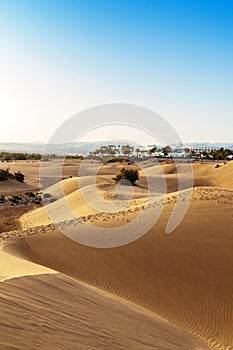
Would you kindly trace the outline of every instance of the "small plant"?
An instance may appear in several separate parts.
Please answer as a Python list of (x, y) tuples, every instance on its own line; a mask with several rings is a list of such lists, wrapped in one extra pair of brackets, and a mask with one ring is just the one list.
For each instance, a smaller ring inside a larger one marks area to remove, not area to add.
[[(118, 181), (123, 180), (128, 180), (133, 186), (138, 179), (139, 179), (138, 170), (130, 169), (128, 169), (122, 168), (120, 172), (116, 177), (117, 182)], [(123, 182), (123, 184), (127, 184), (127, 181)]]
[(18, 195), (13, 195), (13, 197), (17, 200), (21, 200), (22, 198), (22, 196)]
[(9, 202), (10, 201), (13, 203), (19, 203), (17, 199), (15, 198), (13, 197), (15, 196), (13, 196), (9, 198)]
[(24, 182), (24, 177), (25, 177), (19, 170), (16, 174), (15, 172), (15, 176), (16, 180), (22, 183)]
[(6, 169), (0, 169), (0, 181), (3, 181), (8, 179), (9, 177), (9, 169), (8, 168)]
[(29, 191), (30, 192), (25, 192), (25, 194), (26, 196), (34, 198), (35, 196), (35, 194), (33, 192)]
[(13, 203), (19, 203), (19, 201), (23, 198), (19, 195), (12, 195), (9, 197), (9, 201), (11, 201)]

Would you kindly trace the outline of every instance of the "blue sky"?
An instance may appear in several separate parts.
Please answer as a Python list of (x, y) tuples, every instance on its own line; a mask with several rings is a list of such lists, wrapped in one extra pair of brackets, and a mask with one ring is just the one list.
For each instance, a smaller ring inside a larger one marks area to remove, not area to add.
[[(41, 140), (46, 142), (58, 126), (71, 116), (85, 108), (104, 103), (123, 102), (136, 104), (152, 109), (164, 117), (178, 132), (184, 142), (194, 141), (233, 142), (233, 0), (169, 0), (133, 1), (127, 0), (31, 1), (0, 1), (0, 60), (1, 92), (0, 114), (5, 126), (0, 129), (0, 141), (14, 141), (21, 142)], [(95, 138), (103, 139), (101, 133)]]

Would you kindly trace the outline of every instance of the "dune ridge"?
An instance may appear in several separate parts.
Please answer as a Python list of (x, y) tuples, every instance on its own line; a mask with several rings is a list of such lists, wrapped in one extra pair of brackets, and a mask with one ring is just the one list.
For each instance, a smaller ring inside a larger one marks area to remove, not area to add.
[[(110, 220), (111, 218), (113, 224), (118, 217), (126, 214), (133, 217), (137, 216), (138, 214), (147, 203), (147, 195), (139, 192), (137, 196), (126, 205), (125, 208), (113, 214), (98, 212), (86, 204), (79, 189), (62, 198), (58, 198), (55, 202), (48, 204), (48, 207), (43, 207), (22, 215), (20, 221), (22, 228), (26, 228), (36, 226), (42, 226), (51, 224), (51, 220), (48, 213), (54, 214), (57, 218), (57, 222), (76, 220), (76, 217), (81, 217), (84, 221), (87, 219), (95, 221), (100, 217)], [(201, 186), (192, 188), (192, 201), (201, 201), (206, 200), (211, 201), (215, 201), (220, 204), (229, 204), (233, 203), (233, 190), (215, 187), (205, 186)], [(175, 204), (178, 196), (184, 201), (189, 200), (189, 189), (188, 189), (167, 194), (153, 194), (148, 200), (151, 208), (161, 205)], [(103, 184), (98, 186), (104, 199), (111, 197), (111, 193), (114, 200), (114, 185), (108, 185), (108, 189), (107, 192)], [(64, 204), (68, 204), (69, 208), (68, 211), (64, 210)], [(90, 187), (89, 192), (91, 196), (92, 187)]]

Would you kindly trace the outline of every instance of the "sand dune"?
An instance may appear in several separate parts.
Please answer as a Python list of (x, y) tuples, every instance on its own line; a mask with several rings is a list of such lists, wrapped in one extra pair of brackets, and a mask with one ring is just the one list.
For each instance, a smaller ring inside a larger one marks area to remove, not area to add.
[(197, 163), (193, 164), (193, 169), (195, 177), (195, 185), (199, 186), (202, 185), (219, 187), (224, 188), (233, 189), (233, 183), (232, 179), (233, 169), (233, 162), (231, 161), (224, 165), (223, 163), (219, 163), (220, 167), (219, 168), (215, 168), (215, 167), (217, 163), (209, 163), (205, 164)]
[[(233, 195), (231, 175), (233, 170), (233, 161), (216, 169), (214, 163), (204, 164), (198, 163), (193, 165), (195, 187), (189, 204), (189, 190), (185, 188), (186, 180), (184, 175), (181, 191), (177, 192), (177, 175), (173, 164), (166, 164), (162, 166), (169, 194), (162, 195), (158, 190), (156, 180), (160, 181), (161, 165), (146, 166), (144, 173), (156, 181), (146, 210), (144, 209), (148, 194), (146, 184), (146, 179), (142, 176), (131, 201), (127, 201), (129, 189), (119, 198), (123, 208), (114, 214), (96, 210), (86, 203), (83, 197), (76, 178), (67, 179), (46, 189), (55, 201), (46, 207), (55, 216), (60, 228), (67, 227), (75, 233), (78, 228), (82, 227), (77, 216), (94, 226), (107, 228), (118, 227), (121, 235), (121, 227), (133, 220), (144, 210), (148, 214), (148, 218), (161, 208), (162, 212), (157, 222), (144, 236), (132, 243), (121, 247), (108, 249), (93, 248), (71, 241), (52, 225), (44, 207), (25, 214), (21, 218), (21, 224), (24, 230), (2, 233), (2, 240), (22, 237), (5, 247), (4, 254), (19, 254), (33, 262), (60, 272), (74, 279), (59, 275), (40, 276), (7, 281), (0, 285), (0, 291), (19, 294), (31, 314), (46, 332), (46, 336), (38, 341), (38, 349), (42, 349), (48, 337), (52, 337), (51, 349), (64, 342), (64, 348), (72, 348), (73, 342), (77, 342), (80, 349), (127, 349), (204, 349), (229, 350), (233, 349), (233, 282), (232, 278), (233, 264), (232, 254), (233, 248)], [(98, 193), (107, 203), (117, 199), (115, 186), (110, 180), (117, 166), (102, 168), (98, 176)], [(181, 201), (189, 205), (188, 211), (179, 226), (170, 234), (165, 234), (165, 228), (178, 197)], [(38, 296), (39, 291), (47, 306), (47, 312), (52, 312), (54, 329), (50, 323), (43, 324), (43, 318), (48, 322), (49, 316), (42, 313), (42, 319), (35, 315), (42, 300)], [(95, 204), (94, 191), (90, 175), (84, 175), (84, 192)], [(9, 332), (9, 322), (5, 329), (5, 337), (1, 344), (8, 350), (13, 340)], [(28, 346), (20, 331), (17, 340), (22, 349)], [(12, 313), (21, 309), (16, 296), (13, 299)], [(33, 302), (29, 300), (27, 292), (31, 288), (36, 295)], [(60, 316), (66, 317), (66, 326), (60, 327)], [(58, 330), (59, 335), (56, 340), (51, 334), (52, 330)], [(72, 329), (75, 320), (78, 324), (78, 334)], [(52, 298), (45, 299), (45, 287)], [(33, 330), (26, 321), (25, 326), (29, 333)], [(71, 316), (71, 310), (77, 310), (76, 316)], [(72, 211), (65, 211), (67, 202)], [(58, 312), (54, 313), (55, 308), (62, 309), (62, 313)], [(68, 298), (64, 300), (64, 290)], [(182, 164), (179, 171), (185, 170)], [(88, 285), (79, 284), (77, 280)], [(63, 190), (66, 196), (62, 198)]]
[[(99, 198), (95, 199), (92, 198), (94, 193), (95, 185), (86, 185), (81, 191), (78, 189), (62, 198), (61, 197), (63, 184), (67, 194), (72, 188), (76, 188), (77, 183), (77, 179), (69, 179), (61, 182), (45, 191), (52, 194), (54, 199), (57, 198), (59, 199), (46, 206), (24, 214), (20, 217), (20, 222), (23, 228), (51, 224), (51, 216), (55, 222), (57, 222), (75, 219), (76, 217), (91, 216), (99, 212), (94, 207), (102, 209), (99, 205)], [(131, 201), (128, 200), (127, 186), (123, 186), (125, 192), (121, 195), (121, 203), (122, 210), (120, 210), (119, 215), (116, 212), (113, 216), (105, 214), (105, 217), (112, 220), (112, 224), (114, 221), (114, 217), (117, 218), (126, 212), (130, 219), (135, 218), (139, 213), (147, 200), (148, 194), (147, 189), (143, 187), (134, 187), (134, 193)], [(192, 200), (209, 200), (216, 201), (220, 203), (231, 204), (233, 199), (233, 191), (230, 190), (207, 186), (193, 188)], [(178, 195), (180, 195), (181, 199), (185, 201), (189, 191), (183, 190), (184, 191), (174, 192), (167, 194), (156, 193), (155, 191), (150, 192), (150, 196), (149, 201), (153, 211), (157, 205), (167, 204), (176, 202)], [(111, 184), (98, 184), (97, 189), (98, 195), (105, 201), (117, 200), (115, 185)], [(89, 199), (91, 198), (89, 206), (85, 199)], [(89, 182), (89, 178), (87, 178), (87, 183)], [(124, 198), (124, 194), (125, 193), (125, 201)]]
[[(216, 162), (205, 163), (197, 162), (192, 164), (193, 170), (195, 177), (194, 185), (199, 186), (206, 185), (233, 189), (233, 185), (230, 177), (233, 171), (233, 162), (229, 162), (225, 165), (219, 162), (221, 168), (215, 168)], [(3, 169), (8, 167), (12, 172), (20, 170), (25, 176), (25, 184), (21, 184), (16, 181), (12, 180), (7, 181), (7, 187), (5, 183), (0, 183), (0, 194), (22, 193), (29, 190), (39, 190), (39, 180), (40, 162), (36, 161), (14, 161), (2, 165)], [(159, 179), (162, 173), (164, 173), (168, 187), (167, 192), (173, 192), (178, 190), (177, 183), (177, 172), (175, 164), (168, 164), (160, 163), (155, 159), (153, 158), (147, 161), (139, 163), (139, 170), (141, 166), (147, 176), (152, 176)], [(117, 174), (123, 166), (122, 164), (109, 164), (103, 165), (97, 161), (85, 161), (84, 171), (82, 171), (82, 177), (91, 176), (99, 169), (98, 172), (99, 177), (103, 176), (112, 178), (111, 177)], [(66, 161), (62, 169), (62, 179), (69, 180), (63, 182), (63, 189), (66, 195), (72, 192), (76, 189), (76, 177), (78, 174), (78, 169), (81, 161), (71, 160), (73, 161)], [(46, 170), (47, 180), (49, 189), (55, 194), (57, 191), (57, 185), (54, 184), (60, 180), (57, 178), (57, 170), (60, 163), (59, 161), (53, 160), (54, 161), (43, 162), (41, 166)], [(179, 173), (185, 173), (186, 165), (181, 163), (179, 166)], [(137, 164), (128, 166), (124, 164), (124, 167), (133, 167), (138, 168)], [(182, 188), (184, 189), (186, 184), (185, 178), (184, 176)], [(142, 178), (138, 183), (145, 185), (146, 183)], [(69, 179), (72, 175), (74, 179)], [(53, 185), (56, 187), (53, 189)]]
[[(46, 206), (22, 215), (20, 221), (23, 227), (37, 226), (49, 224), (51, 221), (48, 215), (49, 212), (54, 217), (56, 222), (73, 219), (77, 217), (95, 214), (101, 207), (99, 203), (101, 197), (103, 201), (103, 209), (105, 208), (104, 204), (106, 203), (106, 207), (111, 206), (111, 201), (117, 199), (116, 187), (111, 180), (111, 183), (106, 182), (106, 178), (100, 178), (97, 187), (97, 199), (94, 196), (96, 185), (88, 185), (91, 182), (90, 177), (84, 177), (84, 184), (86, 183), (82, 189), (75, 189), (78, 185), (78, 179), (74, 178), (65, 180), (49, 188), (44, 190), (44, 193), (50, 193), (54, 201)], [(147, 189), (139, 187), (131, 188), (127, 186), (121, 186), (120, 199), (118, 201), (122, 207), (126, 206), (131, 196), (131, 192), (132, 190), (132, 200), (135, 200), (132, 204), (134, 208), (142, 202), (141, 199), (147, 198)], [(70, 194), (62, 197), (63, 190)], [(90, 201), (89, 206), (86, 201), (87, 197)], [(73, 188), (73, 192), (69, 193)]]
[[(1, 331), (0, 346), (1, 350), (12, 349), (22, 350), (41, 349), (79, 349), (83, 350), (92, 349), (130, 349), (135, 350), (150, 349), (165, 350), (169, 349), (204, 350), (208, 348), (183, 331), (153, 314), (86, 285), (60, 274), (58, 275), (44, 275), (14, 279), (0, 284), (0, 295)], [(12, 333), (12, 328), (18, 330)]]
[[(233, 204), (224, 205), (214, 200), (193, 200), (185, 218), (175, 232), (169, 235), (164, 233), (165, 225), (170, 213), (171, 204), (167, 206), (154, 228), (149, 231), (144, 237), (129, 245), (107, 250), (91, 248), (80, 245), (68, 239), (57, 231), (42, 236), (38, 235), (25, 238), (24, 243), (24, 254), (31, 260), (59, 271), (117, 295), (144, 307), (169, 320), (173, 323), (192, 334), (214, 349), (230, 349), (233, 345), (233, 335), (232, 330), (233, 318), (232, 309), (233, 301), (232, 297), (233, 293), (232, 272), (233, 268), (232, 251), (233, 246), (232, 217)], [(101, 222), (101, 218), (97, 219)]]
[[(193, 186), (206, 186), (219, 187), (224, 188), (233, 189), (232, 172), (233, 174), (233, 162), (228, 162), (225, 166), (223, 163), (219, 163), (220, 167), (215, 169), (217, 163), (213, 162), (207, 163), (197, 162), (192, 164), (193, 178)], [(163, 164), (161, 165), (157, 165), (149, 166), (144, 169), (147, 176), (153, 176), (159, 178), (161, 177), (161, 171), (162, 171), (166, 180), (168, 193), (178, 191), (178, 178), (177, 169), (175, 164)], [(179, 174), (181, 175), (180, 184), (180, 189), (184, 189), (188, 187), (187, 184), (190, 179), (190, 175), (187, 174), (187, 164), (179, 164)], [(188, 167), (190, 170), (190, 164)]]

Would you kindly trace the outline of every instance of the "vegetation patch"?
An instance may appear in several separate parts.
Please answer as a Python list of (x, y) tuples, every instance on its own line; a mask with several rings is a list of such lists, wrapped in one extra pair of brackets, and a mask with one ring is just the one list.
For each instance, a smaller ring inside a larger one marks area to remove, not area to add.
[(22, 183), (24, 182), (24, 176), (25, 178), (24, 174), (23, 174), (19, 171), (15, 173), (14, 174), (10, 173), (9, 168), (5, 169), (0, 169), (0, 181), (4, 181), (10, 179), (14, 179)]
[(0, 181), (4, 181), (9, 179), (9, 169), (0, 169)]
[(19, 170), (16, 174), (15, 172), (15, 179), (20, 182), (23, 183), (24, 181), (24, 177), (25, 177)]
[(42, 157), (42, 155), (37, 153), (31, 153), (13, 152), (0, 152), (0, 160), (4, 162), (4, 161), (9, 162), (7, 161), (24, 160), (40, 160)]
[(29, 197), (35, 197), (36, 196), (33, 192), (29, 191), (30, 192), (25, 192), (25, 195)]
[(117, 174), (115, 180), (118, 181), (122, 181), (122, 184), (124, 184), (128, 185), (129, 183), (129, 182), (133, 185), (135, 185), (135, 183), (139, 178), (138, 170), (130, 169), (128, 169), (122, 168), (119, 174)]
[(38, 205), (42, 204), (42, 199), (40, 194), (39, 193), (27, 192), (24, 194), (14, 194), (7, 196), (1, 195), (0, 198), (0, 204), (8, 205), (12, 206), (17, 205), (34, 205), (32, 204)]
[(117, 157), (110, 159), (105, 162), (104, 164), (105, 164), (118, 163), (116, 162), (129, 165), (133, 164), (133, 162), (127, 158)]

